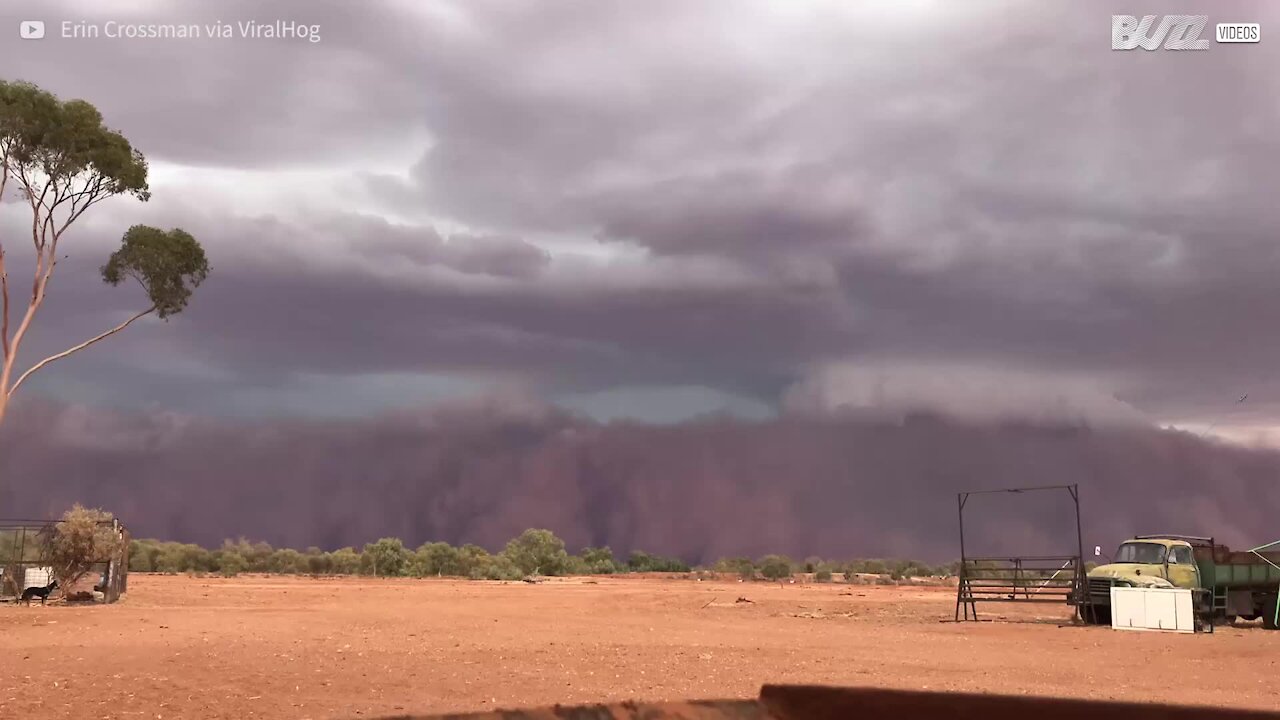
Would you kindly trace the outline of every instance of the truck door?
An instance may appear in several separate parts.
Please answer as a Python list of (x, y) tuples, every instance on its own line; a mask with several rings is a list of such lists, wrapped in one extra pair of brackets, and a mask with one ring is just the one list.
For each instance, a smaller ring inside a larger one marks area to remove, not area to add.
[(1201, 587), (1198, 568), (1194, 560), (1192, 549), (1189, 545), (1173, 545), (1170, 549), (1167, 562), (1167, 578), (1174, 586), (1182, 588), (1196, 588)]

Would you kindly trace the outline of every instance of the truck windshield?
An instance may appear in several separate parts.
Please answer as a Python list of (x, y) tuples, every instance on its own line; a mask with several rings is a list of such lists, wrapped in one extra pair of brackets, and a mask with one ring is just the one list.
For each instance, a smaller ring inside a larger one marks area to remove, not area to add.
[(1115, 562), (1122, 563), (1161, 564), (1164, 562), (1167, 549), (1162, 545), (1151, 543), (1134, 542), (1122, 544), (1116, 554)]

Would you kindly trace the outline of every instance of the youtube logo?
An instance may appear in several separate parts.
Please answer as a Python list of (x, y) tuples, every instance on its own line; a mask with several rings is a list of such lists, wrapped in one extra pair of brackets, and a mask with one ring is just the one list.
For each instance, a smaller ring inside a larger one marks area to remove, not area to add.
[(30, 20), (32, 21), (20, 21), (20, 37), (23, 39), (43, 39), (45, 35), (45, 25), (43, 21)]

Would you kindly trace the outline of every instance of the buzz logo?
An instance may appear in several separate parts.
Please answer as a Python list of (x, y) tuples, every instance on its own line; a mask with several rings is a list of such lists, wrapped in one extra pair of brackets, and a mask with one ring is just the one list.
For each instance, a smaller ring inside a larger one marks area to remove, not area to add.
[(1200, 38), (1208, 21), (1208, 15), (1145, 15), (1141, 19), (1130, 15), (1112, 15), (1112, 50), (1132, 50), (1140, 48), (1151, 52), (1162, 47), (1167, 50), (1208, 50), (1211, 41)]

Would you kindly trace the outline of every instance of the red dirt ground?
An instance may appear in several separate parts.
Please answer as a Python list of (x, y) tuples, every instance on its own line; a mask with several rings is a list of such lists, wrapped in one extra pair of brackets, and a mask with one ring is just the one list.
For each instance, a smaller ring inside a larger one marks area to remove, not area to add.
[(437, 580), (164, 577), (134, 574), (127, 598), (114, 606), (0, 606), (0, 717), (79, 718), (365, 718), (409, 712), (471, 711), (501, 707), (639, 699), (754, 697), (763, 683), (812, 683), (1105, 698), (1280, 709), (1280, 633), (1251, 628), (1221, 628), (1211, 636), (1111, 631), (1106, 628), (1059, 627), (1069, 613), (1060, 606), (984, 606), (997, 623), (942, 623), (954, 614), (954, 589), (617, 578), (555, 580), (536, 585)]

